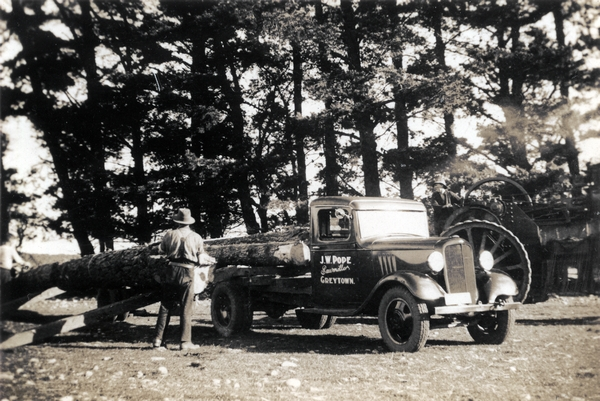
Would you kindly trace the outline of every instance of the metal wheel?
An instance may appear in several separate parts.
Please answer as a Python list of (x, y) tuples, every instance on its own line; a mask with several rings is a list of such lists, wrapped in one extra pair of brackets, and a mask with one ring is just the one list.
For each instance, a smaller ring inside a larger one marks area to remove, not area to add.
[(212, 295), (211, 308), (211, 316), (214, 327), (221, 336), (228, 337), (234, 334), (244, 332), (249, 330), (252, 324), (252, 310), (247, 293), (241, 288), (236, 287), (228, 283), (220, 283), (215, 288)]
[(446, 230), (452, 226), (460, 222), (471, 220), (478, 220), (489, 221), (500, 224), (500, 220), (488, 207), (480, 206), (474, 205), (476, 206), (468, 206), (462, 207), (454, 212), (451, 216), (449, 216), (444, 225), (444, 230)]
[[(521, 198), (521, 200), (529, 206), (533, 206), (533, 202), (530, 196), (524, 188), (520, 184), (513, 180), (506, 177), (491, 177), (479, 181), (474, 184), (469, 188), (465, 194), (464, 198), (466, 203), (472, 192), (473, 192), (481, 188), (484, 184), (491, 183), (504, 183), (508, 184), (513, 187), (518, 191), (515, 193), (511, 193), (510, 196), (511, 198), (515, 196), (515, 195)], [(513, 198), (509, 201), (514, 201)], [(508, 197), (505, 194), (504, 197)]]
[(513, 299), (518, 302), (524, 302), (530, 289), (531, 281), (531, 266), (529, 258), (525, 249), (521, 242), (513, 233), (502, 226), (495, 223), (485, 221), (473, 220), (459, 223), (451, 227), (442, 233), (442, 236), (458, 236), (466, 240), (471, 244), (476, 260), (479, 254), (485, 250), (491, 252), (494, 257), (494, 264), (493, 268), (501, 270), (511, 276), (516, 283), (520, 293)]
[(429, 332), (429, 317), (426, 304), (418, 302), (407, 289), (400, 287), (393, 287), (386, 292), (382, 298), (379, 306), (378, 317), (379, 326), (383, 341), (387, 348), (394, 352), (414, 352), (418, 351), (423, 347), (427, 340)]

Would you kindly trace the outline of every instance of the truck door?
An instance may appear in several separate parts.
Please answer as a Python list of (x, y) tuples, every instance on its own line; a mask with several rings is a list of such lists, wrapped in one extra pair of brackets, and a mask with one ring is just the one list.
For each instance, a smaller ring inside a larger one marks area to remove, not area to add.
[(312, 279), (312, 296), (315, 303), (321, 306), (347, 306), (361, 303), (360, 283), (363, 273), (357, 257), (351, 211), (347, 208), (331, 207), (323, 207), (317, 209), (312, 215), (312, 247), (311, 251), (312, 269), (311, 273)]

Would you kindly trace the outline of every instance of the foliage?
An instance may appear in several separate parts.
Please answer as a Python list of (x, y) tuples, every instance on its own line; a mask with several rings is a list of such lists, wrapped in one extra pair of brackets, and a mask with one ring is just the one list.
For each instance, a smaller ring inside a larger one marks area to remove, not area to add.
[[(189, 207), (197, 221), (196, 228), (204, 237), (219, 237), (243, 226), (248, 233), (268, 231), (279, 225), (303, 223), (309, 195), (380, 195), (383, 183), (387, 192), (413, 198), (417, 188), (442, 172), (459, 188), (498, 171), (525, 182), (537, 193), (551, 184), (558, 171), (575, 178), (580, 174), (577, 141), (598, 133), (585, 125), (598, 118), (598, 110), (579, 108), (571, 95), (592, 91), (598, 84), (598, 71), (586, 59), (598, 56), (598, 42), (592, 23), (599, 12), (584, 1), (477, 1), (403, 2), (343, 0), (338, 4), (324, 1), (228, 1), (216, 2), (73, 1), (13, 2), (1, 13), (6, 25), (2, 46), (18, 43), (22, 49), (3, 62), (10, 79), (2, 80), (2, 116), (27, 115), (50, 150), (58, 182), (49, 192), (62, 215), (48, 227), (73, 234), (84, 254), (93, 252), (91, 238), (109, 250), (115, 237), (145, 244), (170, 225), (169, 217), (178, 207)], [(480, 146), (474, 146), (458, 128), (457, 119), (479, 122)]]

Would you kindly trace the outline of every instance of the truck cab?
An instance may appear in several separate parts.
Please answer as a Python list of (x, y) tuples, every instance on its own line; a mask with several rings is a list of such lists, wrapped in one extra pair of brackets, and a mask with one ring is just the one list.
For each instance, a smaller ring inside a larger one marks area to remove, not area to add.
[(349, 307), (359, 307), (365, 300), (381, 278), (403, 268), (419, 269), (415, 266), (411, 266), (415, 260), (420, 260), (419, 255), (423, 254), (423, 246), (428, 249), (433, 242), (429, 239), (426, 209), (422, 203), (397, 199), (328, 197), (315, 200), (311, 204), (311, 261), (314, 302), (319, 305), (335, 305)]

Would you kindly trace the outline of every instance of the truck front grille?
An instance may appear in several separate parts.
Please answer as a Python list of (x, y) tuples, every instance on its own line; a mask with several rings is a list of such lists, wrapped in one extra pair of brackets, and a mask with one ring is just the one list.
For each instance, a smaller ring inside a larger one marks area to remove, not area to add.
[(449, 293), (460, 293), (469, 292), (473, 301), (477, 300), (477, 293), (475, 277), (473, 255), (470, 246), (463, 244), (455, 244), (445, 247), (444, 253), (446, 264), (445, 274), (446, 290)]

